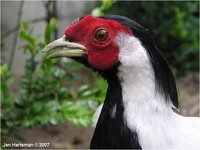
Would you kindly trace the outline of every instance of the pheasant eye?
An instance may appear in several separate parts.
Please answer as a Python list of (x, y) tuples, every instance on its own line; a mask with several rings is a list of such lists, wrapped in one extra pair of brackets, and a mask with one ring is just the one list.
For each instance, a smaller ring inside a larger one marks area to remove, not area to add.
[(94, 38), (99, 41), (102, 42), (106, 41), (108, 38), (109, 34), (107, 30), (105, 29), (100, 29), (96, 31), (94, 35)]

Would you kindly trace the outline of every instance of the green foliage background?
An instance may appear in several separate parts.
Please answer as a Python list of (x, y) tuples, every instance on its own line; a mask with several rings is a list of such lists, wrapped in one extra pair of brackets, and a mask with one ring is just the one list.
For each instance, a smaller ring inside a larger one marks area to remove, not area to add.
[[(94, 87), (85, 80), (80, 71), (82, 70), (82, 65), (73, 62), (64, 57), (61, 61), (57, 59), (48, 59), (41, 51), (44, 47), (46, 45), (52, 41), (52, 33), (57, 28), (59, 23), (56, 19), (52, 18), (43, 35), (33, 36), (34, 29), (28, 23), (21, 23), (19, 38), (25, 43), (21, 48), (29, 57), (26, 61), (24, 71), (24, 75), (22, 76), (19, 94), (16, 94), (10, 91), (14, 78), (11, 74), (6, 64), (1, 65), (0, 73), (1, 77), (1, 98), (2, 102), (1, 119), (2, 128), (1, 133), (3, 138), (8, 135), (11, 136), (20, 137), (16, 131), (16, 127), (22, 127), (31, 128), (49, 124), (55, 125), (67, 119), (70, 122), (77, 126), (85, 127), (92, 124), (92, 117), (97, 107), (104, 99), (107, 84), (98, 79), (93, 77), (93, 81), (96, 86)], [(42, 60), (40, 62), (35, 59), (39, 56)], [(71, 88), (75, 83), (79, 85), (73, 88)], [(42, 37), (44, 42), (40, 42)], [(82, 84), (78, 83), (81, 81)]]

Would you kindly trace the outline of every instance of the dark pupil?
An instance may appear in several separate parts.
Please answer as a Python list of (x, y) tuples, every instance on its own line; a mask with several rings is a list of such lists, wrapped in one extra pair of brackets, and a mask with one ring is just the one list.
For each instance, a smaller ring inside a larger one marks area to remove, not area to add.
[(99, 40), (100, 39), (103, 39), (104, 38), (106, 33), (105, 32), (107, 31), (100, 31), (98, 35)]
[(102, 29), (98, 31), (97, 32), (95, 36), (96, 39), (102, 41), (103, 41), (107, 40), (108, 36), (108, 32), (106, 30)]

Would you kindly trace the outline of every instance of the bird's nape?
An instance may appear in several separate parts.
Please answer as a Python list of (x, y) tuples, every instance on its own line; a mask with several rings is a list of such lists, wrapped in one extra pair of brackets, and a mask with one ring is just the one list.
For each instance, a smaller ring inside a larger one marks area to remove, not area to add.
[(174, 107), (178, 109), (179, 104), (178, 100), (178, 96), (176, 82), (173, 74), (170, 68), (168, 63), (155, 44), (153, 38), (148, 29), (146, 29), (134, 21), (128, 18), (123, 16), (112, 15), (110, 16), (99, 17), (101, 18), (110, 20), (114, 20), (119, 23), (128, 28), (132, 30), (133, 35), (140, 40), (142, 45), (146, 50), (155, 73), (156, 91), (158, 91), (165, 96), (165, 99), (168, 104), (171, 101)]

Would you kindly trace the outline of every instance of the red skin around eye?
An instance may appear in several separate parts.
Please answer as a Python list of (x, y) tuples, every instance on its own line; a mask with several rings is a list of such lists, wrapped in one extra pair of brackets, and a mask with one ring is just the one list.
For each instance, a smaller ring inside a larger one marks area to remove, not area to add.
[[(117, 63), (118, 59), (119, 50), (117, 45), (116, 44), (115, 39), (117, 35), (121, 32), (127, 33), (128, 34), (132, 34), (131, 30), (123, 26), (117, 22), (112, 20), (109, 20), (98, 18), (88, 15), (78, 22), (66, 28), (65, 32), (65, 36), (70, 39), (72, 39), (86, 47), (88, 51), (88, 62), (95, 68), (101, 70), (105, 70), (110, 68), (115, 64)], [(94, 37), (95, 32), (102, 28), (107, 30), (109, 34), (108, 38), (109, 39), (104, 42), (96, 40)]]

